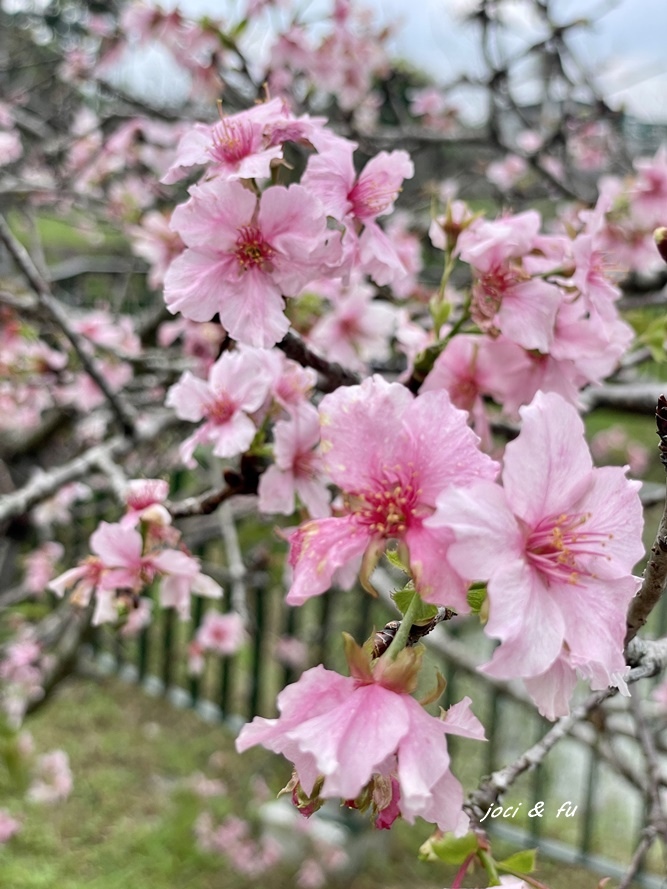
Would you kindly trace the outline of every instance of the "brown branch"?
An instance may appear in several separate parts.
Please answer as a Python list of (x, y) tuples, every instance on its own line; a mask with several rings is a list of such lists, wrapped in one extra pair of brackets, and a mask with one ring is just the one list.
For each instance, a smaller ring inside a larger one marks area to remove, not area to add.
[(643, 833), (627, 869), (623, 877), (619, 883), (617, 889), (629, 889), (642, 865), (645, 856), (656, 838), (656, 834), (654, 828), (647, 828)]
[[(606, 700), (616, 694), (619, 689), (609, 688), (594, 693), (585, 702), (574, 709), (569, 716), (561, 718), (540, 740), (511, 763), (496, 772), (480, 783), (479, 787), (469, 795), (464, 807), (475, 821), (486, 811), (497, 802), (498, 798), (508, 790), (520, 775), (539, 765), (550, 751), (557, 743), (570, 734), (575, 725)], [(649, 669), (642, 665), (631, 669), (625, 680), (629, 683), (633, 683), (654, 674)]]
[(94, 468), (106, 465), (105, 460), (121, 457), (129, 453), (137, 444), (148, 442), (158, 437), (169, 427), (177, 422), (173, 416), (167, 415), (154, 422), (150, 427), (139, 431), (134, 441), (131, 437), (117, 436), (101, 444), (94, 446), (66, 463), (35, 476), (20, 489), (0, 497), (0, 522), (25, 514), (36, 504), (56, 493), (64, 485), (85, 476)]
[(179, 501), (166, 501), (165, 506), (173, 518), (181, 518), (185, 517), (212, 514), (225, 500), (239, 492), (228, 485), (224, 485), (218, 488), (209, 490), (199, 495), (189, 497)]
[(310, 349), (300, 337), (292, 333), (287, 333), (278, 346), (288, 357), (305, 367), (310, 367), (316, 370), (322, 377), (326, 385), (320, 387), (324, 391), (332, 391), (340, 386), (349, 386), (359, 384), (361, 379), (358, 374), (343, 367), (337, 363), (328, 361), (322, 356)]
[[(661, 519), (645, 570), (642, 586), (630, 605), (627, 617), (627, 628), (625, 640), (626, 648), (645, 624), (650, 614), (662, 596), (667, 576), (667, 496)], [(660, 440), (660, 450), (661, 458), (667, 471), (667, 399), (661, 394), (658, 399), (656, 414), (657, 429)]]

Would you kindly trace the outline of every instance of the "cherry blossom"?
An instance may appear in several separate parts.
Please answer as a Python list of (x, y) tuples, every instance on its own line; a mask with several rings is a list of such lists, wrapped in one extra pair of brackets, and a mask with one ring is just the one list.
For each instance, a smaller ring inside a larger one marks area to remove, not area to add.
[(477, 449), (477, 438), (467, 425), (465, 413), (453, 407), (445, 391), (428, 392), (415, 398), (403, 387), (375, 375), (358, 386), (342, 388), (324, 398), (319, 409), (322, 428), (321, 450), (327, 475), (345, 492), (345, 508), (340, 516), (309, 521), (291, 533), (289, 561), (295, 572), (287, 601), (297, 605), (329, 588), (334, 571), (365, 553), (364, 583), (369, 584), (369, 575), (389, 540), (398, 540), (408, 549), (410, 569), (421, 596), (431, 601), (467, 609), (460, 579), (443, 564), (444, 540), (435, 537), (423, 521), (434, 512), (437, 495), (450, 484), (465, 485), (479, 479), (495, 479), (497, 465)]
[(461, 258), (474, 268), (472, 319), (485, 331), (500, 331), (508, 338), (527, 349), (535, 349), (548, 354), (552, 340), (555, 316), (563, 297), (557, 286), (531, 274), (521, 261), (536, 246), (540, 223), (539, 214), (533, 210), (513, 216), (507, 216), (495, 221), (476, 220), (459, 235), (457, 247)]
[(44, 754), (38, 758), (36, 768), (36, 775), (27, 792), (27, 799), (33, 802), (44, 804), (53, 804), (67, 799), (73, 789), (73, 778), (67, 753), (62, 750), (55, 750), (49, 753)]
[[(134, 600), (143, 589), (158, 580), (160, 606), (175, 608), (182, 620), (189, 617), (190, 597), (193, 593), (212, 598), (222, 596), (222, 590), (217, 583), (200, 571), (199, 560), (178, 549), (173, 549), (161, 540), (161, 525), (157, 525), (158, 536), (154, 539), (150, 533), (145, 537), (131, 524), (101, 522), (91, 537), (90, 546), (94, 555), (50, 582), (49, 588), (62, 597), (66, 591), (71, 590), (70, 600), (83, 607), (87, 606), (95, 594), (95, 608), (92, 624), (117, 621), (120, 607), (134, 607)], [(179, 533), (173, 531), (174, 543)]]
[(209, 610), (206, 614), (202, 623), (198, 629), (195, 638), (202, 649), (222, 656), (226, 656), (236, 653), (246, 639), (246, 633), (241, 615), (234, 613), (222, 614), (218, 612)]
[(372, 288), (359, 280), (357, 275), (353, 275), (347, 286), (341, 281), (325, 282), (325, 286), (312, 288), (323, 291), (331, 300), (331, 308), (313, 326), (308, 333), (307, 339), (317, 350), (350, 369), (366, 370), (370, 360), (383, 361), (390, 355), (389, 341), (397, 326), (398, 316), (396, 308), (388, 303), (373, 298), (374, 292)]
[(564, 695), (558, 695), (558, 687), (577, 671), (590, 680), (593, 689), (622, 684), (625, 663), (623, 648), (626, 609), (640, 582), (630, 573), (642, 553), (642, 509), (637, 493), (638, 483), (626, 479), (624, 469), (616, 467), (594, 468), (584, 437), (583, 425), (575, 409), (556, 394), (538, 394), (531, 405), (520, 410), (523, 424), (520, 436), (506, 447), (502, 487), (487, 482), (443, 492), (438, 498), (436, 514), (425, 522), (428, 527), (454, 533), (456, 540), (447, 551), (447, 560), (462, 576), (488, 582), (489, 616), (485, 631), (502, 642), (484, 671), (499, 678), (523, 677), (542, 712), (552, 717), (568, 712)]
[(305, 672), (297, 682), (283, 690), (278, 698), (279, 717), (275, 719), (256, 718), (241, 730), (235, 745), (240, 753), (257, 744), (283, 755), (294, 763), (301, 790), (311, 796), (319, 777), (325, 778), (317, 793), (320, 798), (355, 799), (375, 776), (395, 777), (400, 791), (399, 807), (402, 816), (411, 824), (417, 816), (436, 823), (443, 830), (465, 831), (467, 819), (462, 812), (462, 788), (450, 771), (445, 734), (450, 733), (478, 739), (483, 739), (483, 728), (470, 710), (470, 701), (467, 697), (454, 706), (441, 718), (431, 717), (407, 691), (414, 688), (411, 659), (412, 651), (400, 663), (385, 667), (379, 663), (374, 671), (352, 666), (353, 676), (345, 677), (319, 666)]
[(259, 499), (258, 508), (263, 512), (290, 515), (295, 511), (295, 499), (297, 495), (312, 517), (319, 518), (330, 515), (330, 494), (322, 474), (321, 459), (315, 448), (319, 442), (320, 434), (319, 416), (312, 406), (309, 411), (303, 411), (291, 421), (278, 421), (274, 427), (274, 464), (263, 473), (258, 487)]
[(0, 845), (6, 844), (14, 835), (20, 831), (22, 826), (20, 821), (12, 817), (10, 813), (5, 809), (0, 809)]
[(269, 178), (271, 169), (271, 164), (282, 157), (282, 146), (271, 142), (268, 125), (285, 115), (285, 103), (278, 98), (241, 112), (224, 117), (213, 125), (197, 124), (181, 138), (172, 165), (161, 181), (172, 184), (186, 174), (188, 168), (195, 165), (206, 165), (209, 174), (228, 180), (237, 179)]
[(166, 404), (174, 409), (180, 418), (193, 422), (205, 421), (192, 436), (188, 437), (180, 446), (181, 459), (190, 469), (196, 465), (193, 455), (196, 447), (201, 444), (213, 444), (213, 455), (224, 458), (235, 456), (245, 451), (250, 445), (256, 433), (257, 429), (250, 415), (261, 407), (269, 394), (271, 381), (263, 356), (254, 350), (225, 352), (210, 369), (207, 381), (197, 378), (188, 370), (167, 394)]
[(241, 342), (260, 347), (271, 347), (281, 339), (290, 326), (283, 312), (284, 296), (295, 296), (304, 285), (324, 272), (328, 264), (337, 262), (337, 233), (328, 232), (324, 208), (311, 192), (299, 185), (269, 187), (259, 199), (239, 182), (219, 182), (214, 180), (192, 188), (190, 201), (175, 208), (171, 224), (187, 246), (186, 251), (174, 260), (165, 277), (165, 299), (169, 310), (196, 321), (208, 321), (217, 313), (229, 334)]
[[(328, 213), (348, 226), (347, 236), (355, 245), (362, 268), (380, 285), (389, 284), (396, 278), (404, 278), (407, 270), (390, 240), (376, 222), (377, 217), (391, 212), (404, 180), (414, 175), (414, 166), (406, 151), (381, 152), (371, 159), (357, 177), (352, 157), (356, 144), (347, 140), (336, 139), (327, 150), (311, 157), (301, 181), (309, 191), (320, 198)], [(356, 240), (355, 230), (362, 228), (361, 233)]]

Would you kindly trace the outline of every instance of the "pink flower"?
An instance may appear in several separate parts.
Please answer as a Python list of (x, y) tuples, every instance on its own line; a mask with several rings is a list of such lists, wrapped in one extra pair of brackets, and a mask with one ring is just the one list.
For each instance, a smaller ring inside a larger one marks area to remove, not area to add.
[(525, 159), (515, 154), (508, 154), (503, 160), (490, 163), (486, 170), (486, 178), (495, 185), (502, 191), (507, 191), (519, 182), (528, 170), (528, 165)]
[(187, 467), (193, 468), (196, 464), (192, 456), (198, 444), (213, 444), (213, 455), (226, 459), (242, 453), (250, 446), (257, 430), (253, 420), (248, 416), (260, 408), (268, 396), (272, 381), (261, 353), (248, 349), (233, 352), (225, 352), (210, 369), (207, 382), (195, 377), (188, 371), (167, 393), (166, 404), (174, 408), (179, 418), (194, 422), (205, 421), (194, 434), (185, 440), (180, 447), (181, 458)]
[[(220, 597), (222, 591), (218, 584), (209, 577), (201, 573), (198, 560), (182, 551), (165, 546), (159, 537), (155, 540), (149, 535), (144, 536), (131, 524), (101, 522), (89, 541), (95, 555), (52, 581), (48, 586), (61, 596), (66, 590), (73, 588), (71, 600), (85, 608), (94, 592), (96, 597), (93, 624), (114, 621), (118, 615), (118, 605), (129, 598), (130, 603), (148, 584), (160, 579), (160, 603), (163, 608), (174, 607), (183, 620), (189, 617), (190, 597), (192, 593), (214, 598)], [(148, 616), (144, 606), (141, 619)]]
[(167, 499), (169, 491), (169, 483), (162, 479), (133, 479), (127, 482), (125, 497), (128, 511), (121, 521), (125, 524), (135, 526), (141, 521), (149, 521), (166, 525), (171, 523), (171, 517), (168, 511), (162, 504)]
[(374, 290), (354, 276), (347, 287), (343, 287), (340, 282), (324, 291), (331, 298), (332, 306), (313, 326), (307, 337), (308, 341), (331, 361), (335, 361), (350, 369), (365, 371), (369, 362), (373, 359), (380, 361), (386, 359), (390, 353), (389, 342), (398, 322), (397, 309), (386, 302), (373, 299)]
[(14, 819), (6, 809), (0, 809), (0, 845), (7, 843), (15, 834), (19, 832), (21, 828), (21, 824), (18, 820)]
[(469, 412), (472, 424), (486, 450), (491, 448), (491, 432), (483, 396), (490, 396), (502, 406), (518, 388), (524, 386), (526, 373), (531, 370), (531, 362), (524, 349), (502, 336), (493, 339), (485, 336), (461, 334), (452, 338), (437, 359), (419, 392), (434, 391), (443, 388), (448, 392), (454, 406)]
[(15, 130), (9, 131), (0, 131), (0, 167), (7, 165), (18, 159), (23, 153), (23, 146), (19, 132)]
[(203, 652), (207, 651), (222, 656), (228, 656), (237, 652), (246, 639), (246, 633), (241, 615), (234, 613), (222, 614), (214, 611), (208, 611), (196, 633), (195, 640)]
[(320, 407), (324, 469), (345, 494), (346, 507), (343, 515), (309, 521), (291, 533), (289, 561), (294, 570), (293, 582), (286, 601), (297, 605), (329, 588), (335, 570), (365, 553), (365, 581), (390, 539), (397, 540), (408, 550), (410, 567), (419, 593), (430, 601), (466, 608), (465, 592), (458, 577), (443, 562), (444, 539), (435, 536), (423, 521), (433, 513), (437, 496), (449, 485), (466, 485), (480, 479), (494, 479), (498, 465), (477, 449), (477, 438), (467, 425), (465, 413), (453, 407), (445, 391), (431, 392), (414, 398), (402, 385), (374, 376), (358, 386), (342, 388), (322, 399)]
[(44, 543), (25, 558), (25, 586), (26, 590), (38, 596), (42, 595), (53, 576), (55, 564), (63, 556), (64, 548), (59, 542), (49, 541)]
[(261, 512), (291, 515), (295, 509), (295, 499), (297, 495), (312, 517), (318, 518), (330, 515), (330, 494), (322, 475), (321, 458), (315, 449), (320, 437), (319, 417), (316, 410), (311, 407), (308, 411), (304, 410), (291, 421), (278, 421), (274, 427), (274, 463), (262, 474), (259, 484), (259, 508)]
[(170, 266), (165, 279), (165, 299), (169, 310), (193, 320), (208, 321), (218, 312), (222, 324), (233, 338), (253, 346), (270, 347), (282, 339), (289, 327), (289, 321), (283, 312), (284, 296), (294, 296), (307, 282), (323, 273), (326, 262), (335, 261), (338, 235), (327, 231), (326, 215), (320, 202), (301, 185), (269, 187), (259, 199), (239, 182), (221, 182), (214, 180), (192, 188), (189, 202), (176, 208), (172, 217), (172, 225), (188, 247)]
[(605, 213), (611, 208), (611, 196), (603, 194), (598, 201), (596, 208), (592, 211), (581, 212), (579, 217), (585, 221), (585, 228), (572, 242), (571, 248), (576, 267), (571, 281), (581, 293), (587, 309), (603, 322), (613, 322), (619, 317), (614, 304), (621, 295), (620, 289), (614, 284), (612, 276), (620, 278), (620, 270), (615, 263), (614, 258), (605, 251), (604, 235)]
[(536, 349), (547, 354), (552, 341), (555, 316), (563, 297), (558, 287), (538, 277), (533, 277), (522, 261), (538, 244), (540, 217), (534, 210), (512, 216), (506, 216), (495, 221), (477, 220), (459, 235), (457, 246), (461, 259), (471, 265), (474, 270), (472, 317), (482, 330), (492, 332), (500, 331), (508, 338), (527, 349)]
[(269, 178), (271, 171), (271, 162), (282, 157), (282, 145), (270, 144), (267, 132), (267, 124), (284, 116), (284, 102), (280, 99), (274, 99), (269, 102), (257, 105), (247, 110), (224, 117), (213, 125), (195, 123), (191, 130), (186, 132), (179, 143), (173, 162), (162, 182), (171, 184), (184, 176), (188, 168), (194, 165), (206, 165), (210, 174), (229, 180), (238, 179)]
[(370, 160), (357, 178), (352, 158), (356, 143), (337, 138), (328, 149), (310, 158), (307, 169), (302, 178), (303, 185), (320, 198), (328, 213), (349, 227), (347, 238), (355, 238), (354, 230), (363, 227), (357, 246), (362, 267), (380, 285), (391, 283), (394, 277), (403, 278), (407, 271), (391, 242), (375, 221), (377, 217), (391, 212), (404, 180), (414, 175), (414, 166), (406, 151), (381, 152)]
[(67, 754), (62, 750), (55, 750), (50, 753), (42, 755), (37, 761), (37, 774), (27, 792), (27, 798), (33, 802), (51, 804), (63, 801), (70, 795), (73, 784), (72, 775)]
[(131, 238), (131, 246), (134, 253), (148, 262), (150, 269), (148, 276), (148, 286), (155, 290), (162, 286), (166, 272), (173, 259), (181, 253), (184, 247), (179, 235), (170, 228), (169, 219), (165, 214), (156, 210), (152, 210), (143, 215), (138, 225), (129, 227), (128, 232)]
[(241, 753), (257, 743), (293, 761), (303, 791), (310, 796), (319, 776), (325, 777), (319, 797), (354, 800), (376, 775), (388, 777), (394, 774), (400, 788), (400, 813), (411, 824), (417, 816), (436, 823), (443, 831), (460, 830), (467, 821), (461, 810), (463, 795), (460, 783), (451, 775), (445, 733), (483, 739), (483, 728), (469, 708), (468, 697), (451, 708), (443, 719), (430, 716), (412, 696), (397, 689), (388, 672), (376, 668), (374, 675), (343, 676), (318, 666), (303, 674), (297, 682), (287, 687), (278, 697), (279, 718), (275, 719), (256, 718), (242, 729), (236, 741), (237, 750)]
[(532, 404), (520, 411), (524, 425), (518, 438), (506, 447), (502, 487), (485, 482), (463, 489), (444, 491), (438, 499), (436, 514), (425, 523), (435, 531), (440, 527), (455, 534), (456, 540), (447, 551), (447, 560), (460, 575), (488, 582), (489, 616), (486, 632), (502, 641), (485, 671), (500, 678), (523, 677), (539, 708), (551, 717), (567, 712), (567, 703), (557, 690), (576, 670), (587, 677), (595, 689), (621, 684), (625, 665), (623, 650), (626, 609), (640, 582), (630, 572), (643, 553), (641, 504), (637, 495), (639, 483), (626, 480), (624, 469), (616, 467), (594, 468), (584, 437), (583, 423), (574, 408), (557, 395), (538, 393)]

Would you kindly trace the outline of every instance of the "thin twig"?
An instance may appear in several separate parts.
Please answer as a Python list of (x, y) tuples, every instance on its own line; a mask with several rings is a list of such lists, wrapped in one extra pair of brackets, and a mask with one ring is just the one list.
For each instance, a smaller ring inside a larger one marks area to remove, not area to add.
[[(595, 693), (583, 703), (574, 709), (569, 716), (561, 718), (540, 740), (511, 763), (494, 773), (480, 784), (479, 788), (469, 795), (465, 808), (473, 818), (477, 819), (492, 806), (496, 803), (497, 799), (509, 789), (519, 776), (540, 764), (549, 752), (557, 743), (570, 734), (573, 727), (607, 699), (617, 693), (617, 688), (609, 688)], [(642, 665), (631, 670), (626, 678), (627, 683), (635, 682), (651, 674)]]
[[(645, 571), (642, 586), (630, 605), (627, 617), (627, 630), (625, 640), (626, 648), (645, 624), (649, 616), (661, 597), (667, 576), (667, 496), (660, 522)], [(666, 460), (667, 448), (667, 417), (663, 416), (661, 409), (667, 414), (667, 403), (661, 394), (658, 399), (657, 424), (660, 437), (660, 446), (661, 458)]]
[(651, 828), (647, 828), (643, 833), (627, 869), (623, 877), (619, 883), (617, 889), (629, 889), (634, 879), (642, 864), (644, 858), (655, 839), (655, 831)]
[(311, 350), (300, 337), (292, 333), (288, 333), (278, 346), (287, 356), (303, 366), (315, 369), (322, 377), (327, 386), (319, 387), (326, 391), (332, 391), (340, 386), (357, 385), (361, 380), (360, 376), (355, 372), (345, 368), (337, 363), (328, 361), (322, 356)]
[(100, 460), (117, 458), (126, 455), (139, 443), (147, 442), (156, 438), (177, 421), (170, 415), (163, 417), (155, 422), (148, 428), (138, 432), (136, 441), (124, 436), (117, 436), (101, 444), (94, 446), (66, 463), (36, 475), (22, 488), (0, 497), (0, 522), (25, 514), (36, 504), (52, 496), (64, 485), (83, 477), (100, 464)]

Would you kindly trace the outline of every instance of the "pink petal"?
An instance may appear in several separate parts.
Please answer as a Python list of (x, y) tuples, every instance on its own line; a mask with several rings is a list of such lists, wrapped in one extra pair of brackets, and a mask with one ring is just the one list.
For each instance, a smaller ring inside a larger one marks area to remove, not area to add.
[(165, 276), (164, 287), (164, 297), (167, 308), (173, 315), (180, 311), (186, 318), (196, 321), (210, 321), (220, 308), (222, 300), (225, 299), (230, 277), (238, 269), (238, 263), (234, 257), (203, 252), (193, 249), (187, 249), (172, 262)]
[(481, 482), (468, 488), (449, 488), (438, 496), (436, 513), (424, 522), (425, 526), (435, 529), (452, 529), (455, 539), (447, 551), (447, 560), (460, 575), (470, 580), (486, 580), (504, 563), (512, 559), (523, 559), (525, 551), (523, 535), (509, 506), (503, 488), (489, 482)]
[(105, 522), (101, 522), (96, 531), (91, 535), (90, 542), (91, 550), (100, 557), (104, 564), (109, 567), (129, 567), (134, 568), (140, 564), (143, 547), (142, 535), (135, 529)]
[(396, 430), (400, 427), (404, 412), (413, 399), (405, 387), (397, 383), (388, 383), (378, 374), (353, 387), (341, 387), (323, 399), (320, 405), (320, 417), (322, 432), (321, 451), (325, 468), (334, 482), (347, 491), (361, 490), (369, 484), (382, 464), (392, 465), (399, 462), (403, 450), (397, 444)]
[(290, 536), (290, 548), (289, 561), (294, 570), (293, 581), (285, 601), (291, 605), (300, 605), (308, 599), (324, 592), (330, 587), (335, 570), (345, 565), (353, 558), (362, 554), (371, 540), (367, 530), (359, 527), (351, 516), (337, 518), (328, 518), (312, 520), (299, 527)]
[(556, 394), (539, 392), (530, 405), (521, 409), (522, 427), (519, 437), (506, 446), (503, 474), (503, 485), (514, 512), (533, 528), (545, 516), (566, 512), (589, 485), (592, 462), (590, 453), (584, 439), (583, 424), (575, 408)]
[(537, 575), (525, 563), (515, 562), (501, 568), (488, 583), (490, 605), (489, 618), (485, 630), (488, 634), (501, 639), (502, 643), (495, 651), (491, 662), (483, 667), (482, 671), (502, 679), (536, 676), (544, 672), (558, 657), (564, 641), (565, 626), (560, 603), (543, 585)]
[(231, 336), (238, 341), (255, 347), (270, 348), (282, 339), (289, 328), (290, 324), (283, 311), (284, 301), (279, 289), (269, 276), (257, 269), (249, 269), (235, 283), (227, 283), (223, 298), (217, 308), (222, 324)]
[(330, 797), (354, 798), (369, 780), (376, 769), (395, 749), (409, 728), (405, 697), (376, 685), (367, 685), (355, 689), (352, 695), (335, 708), (306, 722), (289, 732), (289, 737), (296, 742), (300, 750), (313, 756), (319, 770), (325, 777), (323, 795)]

